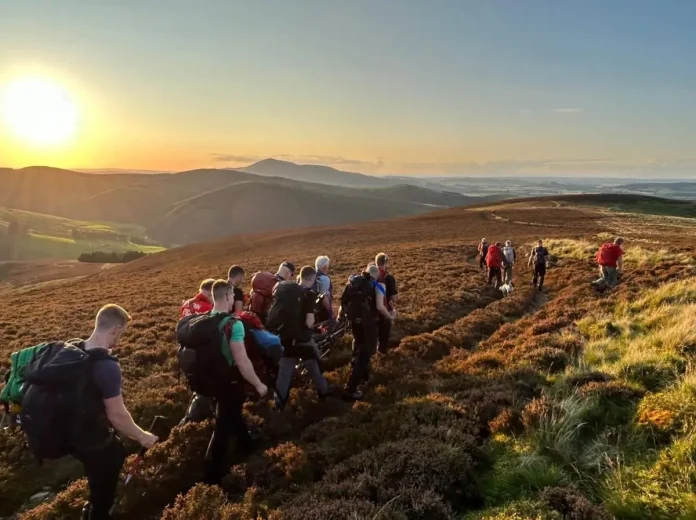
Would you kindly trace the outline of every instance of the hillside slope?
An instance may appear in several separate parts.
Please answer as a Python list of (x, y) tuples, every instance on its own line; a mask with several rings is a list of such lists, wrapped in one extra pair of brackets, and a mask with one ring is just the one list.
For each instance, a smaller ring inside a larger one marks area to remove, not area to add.
[(257, 175), (288, 178), (293, 180), (349, 187), (367, 187), (388, 186), (392, 184), (388, 179), (339, 170), (330, 167), (318, 165), (301, 165), (290, 162), (273, 159), (266, 159), (240, 169), (243, 171)]
[(126, 223), (142, 226), (151, 238), (166, 244), (180, 245), (242, 232), (254, 232), (322, 224), (339, 224), (420, 214), (437, 208), (463, 206), (486, 200), (412, 186), (391, 186), (378, 189), (352, 188), (274, 177), (260, 176), (233, 170), (196, 170), (174, 174), (124, 174), (94, 175), (50, 168), (36, 167), (20, 170), (0, 170), (0, 206), (86, 221)]
[(333, 225), (383, 219), (424, 213), (433, 210), (431, 206), (409, 202), (401, 202), (320, 191), (296, 186), (259, 182), (243, 182), (177, 203), (161, 218), (149, 228), (151, 235), (168, 243), (179, 243), (184, 244), (202, 240), (209, 240), (242, 233), (255, 233), (268, 231), (293, 229), (321, 225)]
[[(352, 406), (339, 400), (317, 401), (309, 382), (299, 376), (286, 411), (274, 412), (265, 401), (248, 403), (247, 419), (264, 430), (265, 444), (245, 461), (233, 458), (234, 468), (223, 489), (195, 486), (211, 428), (203, 424), (173, 429), (168, 438), (150, 451), (134, 481), (122, 493), (118, 511), (126, 518), (253, 518), (261, 514), (276, 520), (373, 518), (382, 510), (391, 519), (559, 518), (560, 512), (579, 518), (605, 519), (603, 507), (619, 518), (677, 518), (695, 498), (689, 432), (680, 428), (694, 401), (687, 367), (693, 334), (695, 228), (677, 219), (627, 216), (619, 213), (608, 218), (598, 209), (543, 206), (538, 202), (469, 209), (455, 209), (392, 221), (253, 235), (171, 250), (83, 278), (0, 290), (0, 365), (6, 369), (9, 352), (45, 339), (87, 335), (95, 312), (106, 301), (121, 303), (135, 318), (116, 351), (123, 366), (126, 402), (139, 424), (148, 424), (154, 414), (163, 414), (172, 428), (183, 414), (190, 395), (177, 380), (173, 330), (180, 300), (194, 293), (201, 278), (224, 275), (232, 263), (242, 264), (250, 274), (290, 258), (298, 265), (310, 264), (318, 254), (329, 254), (334, 283), (339, 284), (383, 249), (389, 253), (401, 293), (392, 353), (374, 358), (373, 377), (364, 402)], [(11, 513), (43, 487), (68, 489), (22, 515), (22, 519), (77, 518), (86, 491), (84, 480), (67, 483), (81, 473), (67, 461), (38, 468), (21, 449), (20, 436), (0, 430), (0, 515)], [(525, 285), (529, 273), (517, 265), (517, 291), (508, 299), (486, 286), (473, 258), (481, 235), (493, 240), (513, 239), (524, 259), (533, 240), (545, 238), (553, 258), (544, 295)], [(616, 233), (627, 237), (626, 273), (617, 292), (597, 297), (587, 283), (596, 276), (593, 254), (601, 240)], [(346, 380), (351, 353), (346, 341), (323, 364), (329, 379), (339, 385)], [(621, 466), (607, 464), (608, 456), (621, 457)]]

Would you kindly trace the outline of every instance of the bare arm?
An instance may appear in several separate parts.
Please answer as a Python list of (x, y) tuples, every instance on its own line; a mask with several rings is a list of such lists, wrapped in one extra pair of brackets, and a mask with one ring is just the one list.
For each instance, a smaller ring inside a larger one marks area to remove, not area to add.
[(623, 257), (619, 257), (617, 260), (617, 266), (619, 271), (623, 270)]
[(315, 317), (314, 313), (308, 313), (307, 315), (306, 313), (306, 318), (305, 322), (307, 327), (311, 330), (314, 326), (315, 322)]
[(254, 387), (261, 396), (265, 395), (267, 388), (260, 380), (257, 375), (250, 360), (247, 355), (245, 346), (243, 342), (235, 341), (230, 341), (229, 346), (236, 365), (243, 378)]
[(387, 309), (385, 305), (385, 297), (379, 289), (375, 289), (376, 295), (376, 305), (378, 312), (386, 318), (391, 320), (392, 316)]
[(126, 408), (121, 394), (115, 397), (103, 400), (107, 417), (111, 424), (119, 433), (136, 441), (145, 447), (149, 448), (157, 441), (157, 437), (139, 427), (133, 420), (131, 415)]

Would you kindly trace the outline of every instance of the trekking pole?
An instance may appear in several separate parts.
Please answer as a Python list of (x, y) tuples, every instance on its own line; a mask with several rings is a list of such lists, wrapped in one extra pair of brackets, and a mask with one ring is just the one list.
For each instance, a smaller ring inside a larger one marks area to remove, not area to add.
[[(127, 485), (136, 472), (148, 448), (142, 447), (133, 462), (124, 481), (124, 485)], [(150, 426), (149, 431), (151, 434), (155, 429), (159, 422), (166, 419), (164, 416), (155, 416)]]
[[(148, 448), (142, 447), (130, 467), (124, 482), (124, 487), (128, 484), (136, 472)], [(82, 520), (86, 520), (90, 518), (91, 512), (91, 505), (88, 501), (82, 511)], [(150, 433), (152, 433), (157, 425), (167, 417), (162, 416), (155, 416), (149, 428)], [(114, 502), (108, 513), (112, 516), (117, 506), (117, 501)], [(122, 504), (123, 498), (118, 502)]]

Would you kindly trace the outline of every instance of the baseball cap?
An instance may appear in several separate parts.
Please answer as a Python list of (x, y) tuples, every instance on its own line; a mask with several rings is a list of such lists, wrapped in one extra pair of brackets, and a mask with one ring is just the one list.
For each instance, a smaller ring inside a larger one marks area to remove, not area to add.
[(281, 264), (281, 267), (284, 267), (288, 269), (291, 273), (291, 275), (294, 275), (295, 269), (295, 267), (293, 263), (286, 261)]

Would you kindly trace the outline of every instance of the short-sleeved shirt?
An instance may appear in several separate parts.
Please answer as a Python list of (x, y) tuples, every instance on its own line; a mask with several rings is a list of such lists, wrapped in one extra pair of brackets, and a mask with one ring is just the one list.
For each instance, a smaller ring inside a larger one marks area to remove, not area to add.
[(233, 291), (234, 295), (234, 301), (235, 303), (239, 301), (240, 302), (244, 303), (245, 299), (244, 293), (242, 289), (237, 287), (234, 287)]
[(100, 392), (102, 400), (110, 399), (121, 395), (122, 387), (122, 372), (119, 364), (116, 360), (102, 359), (93, 362), (93, 372), (94, 380)]
[(394, 296), (398, 294), (398, 290), (396, 281), (393, 275), (387, 274), (384, 278), (384, 283), (383, 281), (385, 287), (387, 304), (390, 306), (391, 304), (391, 300)]
[[(223, 330), (227, 339), (227, 343), (232, 342), (243, 342), (245, 337), (245, 332), (243, 324), (240, 319), (233, 319)], [(230, 347), (226, 348), (222, 348), (223, 355), (231, 366), (234, 364), (234, 360)], [(217, 314), (215, 311), (211, 314)]]
[(302, 319), (303, 326), (306, 322), (306, 318), (307, 314), (314, 314), (315, 304), (318, 296), (316, 292), (308, 288), (303, 289), (301, 320)]

